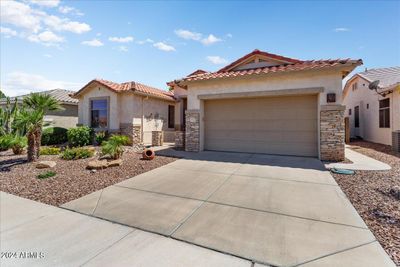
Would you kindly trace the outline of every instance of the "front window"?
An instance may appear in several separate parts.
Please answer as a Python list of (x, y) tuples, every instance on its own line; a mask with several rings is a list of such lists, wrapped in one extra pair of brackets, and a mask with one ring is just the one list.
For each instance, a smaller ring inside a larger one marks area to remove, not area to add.
[(390, 128), (390, 100), (388, 97), (387, 99), (379, 100), (379, 127), (382, 128)]
[(108, 126), (108, 100), (106, 99), (94, 99), (96, 100), (91, 100), (91, 127), (96, 128), (107, 128)]
[(354, 108), (355, 124), (355, 128), (359, 128), (359, 106), (357, 106)]
[(169, 105), (168, 108), (168, 128), (174, 128), (174, 116), (175, 118), (174, 112), (174, 108), (176, 108), (172, 105)]

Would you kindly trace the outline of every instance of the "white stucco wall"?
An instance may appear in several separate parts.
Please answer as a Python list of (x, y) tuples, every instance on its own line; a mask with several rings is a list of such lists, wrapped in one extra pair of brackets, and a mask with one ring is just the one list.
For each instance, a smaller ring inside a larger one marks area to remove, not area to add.
[(188, 109), (200, 109), (200, 104), (199, 95), (206, 94), (235, 93), (246, 92), (269, 91), (287, 89), (296, 89), (320, 87), (324, 87), (324, 91), (321, 95), (320, 100), (320, 104), (322, 105), (326, 104), (326, 93), (336, 93), (336, 104), (341, 104), (342, 94), (342, 80), (340, 71), (315, 72), (311, 72), (291, 73), (287, 74), (267, 75), (257, 77), (251, 76), (240, 79), (228, 79), (214, 80), (198, 83), (194, 82), (190, 84), (188, 92)]
[(80, 97), (79, 102), (78, 108), (79, 118), (79, 124), (88, 125), (90, 126), (90, 98), (106, 97), (110, 98), (109, 99), (109, 127), (108, 125), (109, 130), (119, 130), (120, 119), (119, 112), (118, 97), (117, 93), (111, 91), (111, 90), (107, 89), (103, 86), (94, 84), (90, 88), (86, 89), (85, 93)]
[[(350, 134), (353, 138), (358, 136), (368, 141), (389, 145), (392, 143), (392, 131), (395, 129), (400, 129), (400, 96), (398, 91), (383, 97), (368, 88), (369, 82), (361, 78), (357, 77), (351, 83), (347, 84), (348, 92), (345, 96), (343, 102), (346, 107), (345, 117), (349, 117), (350, 127)], [(386, 98), (390, 98), (390, 128), (379, 128), (379, 101)], [(354, 119), (354, 107), (360, 106), (359, 128), (355, 128)], [(358, 84), (358, 89), (352, 91), (352, 85), (357, 82)], [(350, 116), (349, 114), (349, 109), (353, 110)]]
[(174, 105), (175, 103), (171, 101), (166, 101), (161, 99), (137, 95), (131, 92), (116, 93), (100, 85), (95, 85), (86, 90), (79, 100), (78, 112), (79, 114), (79, 123), (85, 125), (90, 125), (90, 99), (101, 97), (109, 97), (109, 130), (118, 130), (120, 126), (120, 123), (131, 123), (142, 126), (143, 141), (147, 144), (151, 143), (151, 132), (157, 130), (165, 130), (164, 137), (165, 142), (172, 142), (174, 138), (173, 135), (173, 128), (169, 129), (168, 126), (168, 105)]

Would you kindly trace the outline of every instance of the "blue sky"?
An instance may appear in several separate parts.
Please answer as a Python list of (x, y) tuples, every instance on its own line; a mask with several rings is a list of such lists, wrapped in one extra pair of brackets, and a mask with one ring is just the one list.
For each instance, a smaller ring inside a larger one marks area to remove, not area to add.
[(165, 82), (184, 76), (197, 69), (215, 71), (232, 61), (257, 48), (265, 51), (299, 59), (362, 58), (365, 64), (356, 70), (400, 65), (400, 1), (394, 1), (278, 1), (253, 2), (249, 1), (158, 2), (122, 1), (91, 1), (1, 0), (1, 89), (11, 96), (29, 92), (50, 89), (57, 87), (76, 90), (94, 78), (102, 78), (118, 82), (134, 80), (166, 90)]

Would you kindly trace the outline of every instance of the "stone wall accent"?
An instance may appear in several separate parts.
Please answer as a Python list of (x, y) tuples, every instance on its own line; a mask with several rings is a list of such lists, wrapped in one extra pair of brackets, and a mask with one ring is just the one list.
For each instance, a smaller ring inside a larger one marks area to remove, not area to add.
[(328, 161), (343, 161), (345, 158), (345, 129), (344, 116), (345, 106), (339, 105), (322, 105), (320, 112), (320, 154), (321, 160)]
[(125, 135), (128, 136), (132, 144), (132, 145), (141, 143), (141, 126), (139, 125), (135, 125), (131, 123), (120, 123), (120, 131), (121, 135)]
[(200, 148), (200, 110), (186, 110), (186, 123), (185, 144), (185, 151), (195, 152), (199, 152)]
[(185, 131), (175, 131), (175, 147), (180, 149), (184, 149), (185, 145)]
[(400, 130), (396, 131), (393, 131), (392, 134), (392, 147), (393, 151), (398, 152), (400, 152)]
[(152, 131), (152, 146), (162, 146), (163, 144), (163, 131)]

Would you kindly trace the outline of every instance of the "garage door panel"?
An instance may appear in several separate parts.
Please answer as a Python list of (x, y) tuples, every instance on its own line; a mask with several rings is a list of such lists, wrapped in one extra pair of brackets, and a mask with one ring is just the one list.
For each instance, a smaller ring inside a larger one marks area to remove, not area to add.
[(317, 156), (317, 96), (288, 96), (286, 97), (254, 98), (225, 100), (209, 100), (205, 102), (204, 126), (205, 128), (205, 149), (212, 150), (246, 152), (265, 153), (289, 155), (312, 156)]

